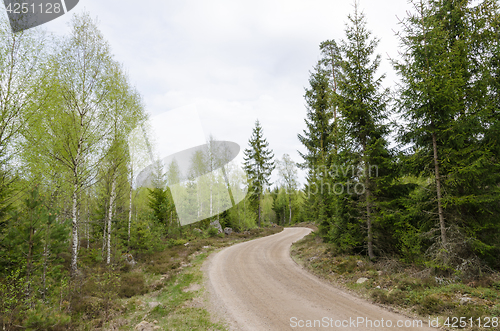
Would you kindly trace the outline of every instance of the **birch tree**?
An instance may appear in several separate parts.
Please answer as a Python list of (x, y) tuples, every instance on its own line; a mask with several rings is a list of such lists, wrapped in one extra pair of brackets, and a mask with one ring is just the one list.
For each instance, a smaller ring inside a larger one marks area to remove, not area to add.
[(96, 23), (85, 13), (72, 19), (70, 36), (61, 40), (59, 51), (52, 58), (50, 65), (53, 70), (51, 80), (51, 101), (37, 119), (38, 128), (31, 136), (33, 143), (40, 147), (40, 153), (47, 155), (52, 161), (58, 163), (65, 171), (65, 178), (71, 186), (71, 194), (72, 249), (71, 268), (74, 275), (77, 271), (78, 242), (80, 195), (82, 189), (95, 182), (98, 168), (105, 156), (107, 139), (113, 127), (109, 123), (106, 99), (109, 95), (113, 77), (112, 71), (113, 67), (109, 46), (98, 29)]

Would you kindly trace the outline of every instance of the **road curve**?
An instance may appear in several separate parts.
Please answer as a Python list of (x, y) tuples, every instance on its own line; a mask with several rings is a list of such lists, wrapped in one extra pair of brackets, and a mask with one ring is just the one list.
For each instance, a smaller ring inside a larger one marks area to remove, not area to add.
[(278, 234), (230, 246), (211, 256), (204, 267), (207, 277), (207, 283), (212, 303), (228, 322), (232, 329), (241, 330), (359, 330), (431, 330), (424, 321), (423, 325), (417, 325), (415, 321), (391, 312), (353, 296), (329, 285), (304, 270), (291, 259), (289, 251), (292, 243), (309, 234), (311, 230), (306, 228), (287, 228)]

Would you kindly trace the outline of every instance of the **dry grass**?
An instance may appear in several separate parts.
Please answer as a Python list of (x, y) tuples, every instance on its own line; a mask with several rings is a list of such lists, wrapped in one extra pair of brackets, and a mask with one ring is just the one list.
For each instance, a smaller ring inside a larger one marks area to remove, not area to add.
[[(472, 281), (461, 281), (452, 277), (448, 278), (439, 277), (433, 274), (431, 269), (419, 266), (402, 263), (396, 259), (380, 259), (375, 263), (370, 262), (365, 256), (336, 255), (334, 247), (321, 241), (319, 237), (312, 233), (292, 246), (292, 258), (311, 272), (337, 286), (353, 292), (373, 302), (386, 306), (410, 316), (418, 316), (426, 320), (429, 316), (440, 318), (441, 324), (449, 317), (457, 316), (469, 319), (500, 317), (500, 277), (498, 273), (485, 275)], [(364, 283), (357, 285), (356, 281), (362, 277), (369, 279)]]

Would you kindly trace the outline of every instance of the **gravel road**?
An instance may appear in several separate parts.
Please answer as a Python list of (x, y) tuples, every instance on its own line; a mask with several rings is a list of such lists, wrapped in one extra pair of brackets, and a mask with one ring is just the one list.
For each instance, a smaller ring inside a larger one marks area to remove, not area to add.
[(287, 228), (278, 234), (230, 246), (211, 256), (206, 262), (204, 269), (207, 276), (207, 283), (212, 309), (221, 317), (227, 321), (231, 329), (236, 330), (398, 330), (437, 330), (426, 326), (426, 321), (419, 325), (417, 320), (412, 320), (355, 297), (324, 282), (306, 271), (292, 260), (289, 253), (291, 244), (308, 234), (312, 230), (305, 228)]

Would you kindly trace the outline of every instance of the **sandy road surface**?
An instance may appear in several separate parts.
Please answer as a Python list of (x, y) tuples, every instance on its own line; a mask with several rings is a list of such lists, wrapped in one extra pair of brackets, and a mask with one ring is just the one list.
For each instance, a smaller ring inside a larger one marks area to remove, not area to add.
[[(289, 253), (291, 244), (308, 234), (312, 230), (305, 228), (288, 228), (278, 234), (235, 245), (224, 249), (209, 258), (204, 269), (208, 277), (207, 283), (213, 307), (229, 322), (232, 329), (241, 330), (401, 330), (437, 330), (427, 327), (424, 320), (423, 326), (407, 327), (398, 327), (398, 323), (406, 323), (411, 326), (414, 321), (376, 306), (346, 293), (327, 284), (305, 271), (292, 260)], [(307, 327), (308, 319), (313, 327)], [(370, 327), (368, 320), (372, 321), (372, 327)], [(315, 328), (313, 320), (317, 320)], [(393, 327), (387, 327), (390, 322)]]

